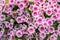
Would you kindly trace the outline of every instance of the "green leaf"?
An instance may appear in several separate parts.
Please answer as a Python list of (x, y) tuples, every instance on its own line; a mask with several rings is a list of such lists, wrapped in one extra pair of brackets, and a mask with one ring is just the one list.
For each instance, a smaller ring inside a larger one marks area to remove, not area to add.
[(33, 5), (35, 3), (33, 2), (29, 2), (30, 5)]
[(50, 15), (49, 17), (44, 11), (44, 16), (45, 18), (50, 17), (52, 16)]
[(28, 10), (30, 9), (26, 7), (23, 9), (28, 12), (30, 15), (31, 17), (32, 15), (32, 11)]
[(36, 40), (36, 38), (31, 38), (32, 40)]
[(7, 16), (5, 20), (7, 21), (10, 21), (10, 18), (8, 17)]
[(4, 14), (6, 18), (5, 19), (6, 21), (10, 21), (10, 18), (6, 16), (8, 15), (8, 14), (4, 12), (2, 12), (3, 16)]
[(40, 33), (38, 29), (35, 30), (38, 35)]
[(46, 34), (46, 38), (45, 36), (44, 40), (47, 40), (48, 38), (49, 37), (53, 34)]
[(13, 11), (15, 11), (20, 8), (16, 5), (15, 5), (13, 9), (11, 10)]
[(53, 26), (57, 31), (57, 28), (59, 24), (56, 20), (53, 24)]
[(18, 28), (19, 26), (19, 25), (15, 20), (14, 25), (14, 27)]
[(15, 36), (15, 40), (18, 40), (19, 38)]
[(5, 28), (5, 32), (7, 35), (7, 33), (9, 29), (10, 28)]
[(23, 35), (21, 39), (23, 40), (27, 40), (25, 35)]
[(7, 13), (3, 12), (2, 13), (3, 15), (7, 15)]
[(60, 40), (60, 36), (58, 36), (57, 40)]

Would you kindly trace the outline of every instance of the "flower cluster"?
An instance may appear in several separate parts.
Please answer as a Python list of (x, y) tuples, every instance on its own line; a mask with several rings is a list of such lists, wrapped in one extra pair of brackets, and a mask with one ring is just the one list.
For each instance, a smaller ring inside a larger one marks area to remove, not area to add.
[(0, 0), (0, 40), (7, 40), (5, 39), (10, 40), (20, 40), (18, 39), (25, 40), (58, 40), (60, 36), (60, 0)]

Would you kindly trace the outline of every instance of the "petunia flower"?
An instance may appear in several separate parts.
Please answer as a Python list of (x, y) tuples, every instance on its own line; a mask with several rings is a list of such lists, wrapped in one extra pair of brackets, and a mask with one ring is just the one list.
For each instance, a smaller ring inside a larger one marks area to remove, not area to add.
[(9, 4), (14, 4), (15, 2), (15, 0), (9, 0)]
[(33, 11), (32, 14), (33, 17), (38, 17), (39, 15), (38, 11)]
[(8, 30), (8, 35), (10, 36), (14, 36), (15, 33), (14, 30)]
[(55, 31), (54, 27), (49, 27), (49, 32), (52, 33)]
[(35, 31), (34, 27), (29, 27), (28, 30), (29, 34), (33, 34)]
[(46, 34), (44, 33), (40, 33), (39, 35), (43, 40), (46, 36)]
[(21, 23), (22, 22), (22, 18), (21, 17), (17, 17), (16, 19), (17, 23)]
[(0, 21), (5, 21), (5, 15), (0, 15)]
[(45, 27), (41, 26), (39, 26), (39, 30), (41, 33), (45, 32)]
[(22, 33), (19, 29), (17, 32), (16, 30), (16, 36), (18, 37), (22, 37), (23, 34)]

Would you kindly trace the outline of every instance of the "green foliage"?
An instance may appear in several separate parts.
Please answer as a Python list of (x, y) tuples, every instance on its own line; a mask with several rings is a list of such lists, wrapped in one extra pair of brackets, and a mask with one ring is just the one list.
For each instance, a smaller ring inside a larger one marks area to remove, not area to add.
[(10, 18), (8, 17), (7, 16), (5, 20), (7, 21), (10, 21)]
[(15, 38), (15, 40), (18, 40), (19, 39), (16, 35)]
[(7, 33), (9, 29), (10, 28), (5, 28), (5, 34), (7, 34)]
[(59, 24), (56, 20), (53, 24), (53, 26), (57, 31), (57, 28)]
[(33, 2), (29, 2), (30, 5), (33, 5), (35, 3)]
[(60, 40), (60, 36), (58, 36), (57, 40)]
[(4, 12), (2, 12), (3, 16), (4, 14), (6, 18), (5, 19), (6, 21), (10, 21), (10, 18), (6, 16), (8, 15), (8, 14)]
[(38, 35), (40, 33), (38, 29), (35, 30)]
[(32, 15), (32, 11), (28, 10), (30, 9), (26, 7), (23, 9), (28, 12), (30, 15), (31, 17)]
[(14, 27), (17, 28), (19, 27), (19, 25), (15, 20), (14, 22)]
[(50, 15), (49, 17), (44, 11), (44, 16), (45, 18), (50, 17), (52, 16)]
[(13, 9), (11, 10), (13, 11), (15, 11), (20, 8), (16, 5), (15, 5)]
[(36, 38), (31, 38), (31, 40), (36, 40)]
[(51, 32), (50, 34), (46, 34), (46, 37), (43, 39), (46, 40), (53, 34)]

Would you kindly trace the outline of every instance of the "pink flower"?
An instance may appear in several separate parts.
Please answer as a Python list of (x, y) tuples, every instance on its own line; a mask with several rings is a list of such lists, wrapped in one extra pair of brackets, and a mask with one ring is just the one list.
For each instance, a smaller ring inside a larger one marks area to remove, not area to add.
[(46, 34), (44, 33), (40, 33), (39, 36), (44, 39), (46, 36)]
[(18, 5), (20, 9), (24, 9), (24, 7), (25, 7), (23, 2), (22, 2)]
[(51, 33), (55, 32), (55, 31), (54, 27), (49, 27), (49, 32)]
[(9, 4), (14, 4), (15, 2), (15, 0), (9, 0)]
[(53, 25), (53, 21), (51, 20), (49, 20), (47, 21), (48, 25)]
[(29, 18), (27, 18), (26, 22), (29, 23), (31, 23), (31, 19)]
[(6, 14), (7, 12), (7, 10), (6, 5), (3, 10)]
[(0, 11), (2, 11), (3, 6), (0, 6)]
[(39, 6), (34, 5), (33, 7), (33, 11), (39, 11)]
[(54, 35), (57, 37), (59, 33), (58, 34), (58, 30), (55, 30)]
[(33, 34), (35, 31), (34, 27), (29, 27), (28, 30), (29, 34)]
[(45, 9), (47, 9), (49, 6), (49, 2), (48, 2), (44, 4), (43, 7)]
[[(6, 35), (10, 36), (9, 37), (9, 40), (14, 40), (14, 36), (18, 36), (16, 37), (20, 38), (24, 36), (27, 37), (27, 40), (31, 40), (31, 39), (33, 36), (33, 34), (36, 39), (37, 40), (42, 40), (48, 35), (46, 35), (47, 33), (50, 37), (46, 40), (57, 40), (57, 37), (60, 36), (60, 25), (59, 26), (58, 24), (58, 28), (56, 31), (55, 28), (53, 26), (54, 21), (58, 21), (59, 24), (60, 24), (60, 5), (56, 2), (59, 2), (59, 0), (8, 0), (8, 4), (6, 4), (6, 0), (0, 0), (0, 29), (1, 27), (0, 32), (0, 38), (2, 39), (3, 36), (6, 37), (5, 34), (6, 31), (7, 34)], [(14, 7), (15, 5), (19, 7), (19, 9), (13, 11), (12, 9), (16, 9)], [(46, 18), (44, 14), (44, 12), (49, 16), (51, 16)], [(36, 33), (36, 28), (38, 30), (37, 33), (39, 30), (39, 34)], [(3, 29), (7, 28), (8, 30), (7, 31)], [(4, 17), (7, 17), (11, 19), (7, 19)], [(30, 2), (34, 3), (30, 5)], [(53, 34), (51, 36), (48, 34)], [(24, 9), (27, 8), (26, 10)], [(31, 14), (30, 12), (31, 10)], [(17, 21), (17, 25), (16, 23)], [(16, 27), (17, 26), (19, 27)]]
[(53, 9), (54, 14), (58, 12), (58, 9), (56, 8)]
[(9, 36), (14, 36), (15, 33), (14, 30), (9, 30), (8, 33)]
[(57, 0), (57, 2), (60, 2), (60, 0)]
[(60, 17), (57, 18), (58, 23), (60, 23)]
[(12, 18), (16, 18), (17, 16), (17, 14), (12, 12), (12, 15), (11, 13)]
[(5, 0), (0, 0), (0, 5), (3, 6), (5, 5)]
[(45, 33), (48, 34), (49, 34), (49, 27), (46, 27), (45, 29)]
[(23, 34), (27, 35), (28, 37), (29, 34), (27, 30), (23, 30)]
[(33, 5), (30, 5), (29, 10), (33, 11), (31, 10), (33, 10)]
[(5, 21), (5, 15), (0, 15), (0, 21)]
[(30, 3), (25, 1), (24, 3), (26, 8), (27, 7), (28, 7), (29, 4)]
[(14, 36), (9, 36), (9, 40), (14, 40)]
[(35, 3), (39, 2), (39, 0), (34, 0)]
[(47, 1), (55, 3), (57, 1), (55, 0), (49, 0)]
[(24, 15), (21, 16), (21, 17), (23, 21), (26, 21), (28, 18)]
[(36, 23), (35, 21), (34, 26), (36, 29), (38, 28), (40, 24), (37, 22)]
[(33, 11), (32, 16), (34, 17), (38, 17), (39, 15), (39, 13), (37, 11)]
[(56, 38), (54, 34), (50, 36), (50, 40), (57, 40), (57, 36)]
[(13, 5), (15, 4), (8, 4), (8, 7), (12, 9), (14, 6)]
[(0, 27), (1, 31), (0, 29), (0, 39), (3, 35), (5, 30), (3, 29), (5, 28)]
[(17, 17), (16, 19), (17, 23), (21, 23), (22, 21), (21, 17)]
[(33, 23), (28, 24), (29, 27), (33, 27), (34, 29)]
[(52, 13), (52, 10), (51, 9), (47, 9), (46, 12), (46, 13), (49, 17)]
[(19, 29), (17, 32), (16, 30), (16, 36), (18, 37), (22, 37), (23, 34), (22, 33)]
[(10, 23), (6, 21), (5, 23), (4, 21), (4, 23), (7, 29), (9, 27)]
[(48, 26), (47, 20), (46, 22), (45, 19), (42, 23), (43, 26), (46, 27)]
[(58, 25), (58, 32), (60, 35), (60, 25)]
[(5, 6), (3, 10), (3, 12), (4, 12), (8, 14), (10, 13), (8, 12), (13, 12), (11, 10), (13, 9), (7, 6)]
[(13, 24), (10, 23), (9, 26), (10, 30), (11, 29), (13, 28)]
[(23, 10), (19, 9), (17, 9), (18, 16), (19, 14), (21, 16), (23, 14)]
[(15, 1), (17, 6), (18, 5), (20, 4), (20, 0), (17, 0)]
[(37, 20), (37, 22), (41, 24), (43, 20), (43, 18), (42, 17), (38, 17)]
[(40, 25), (39, 30), (41, 33), (45, 32), (45, 27), (41, 26)]
[(22, 31), (27, 29), (27, 25), (23, 24), (24, 25), (20, 24), (19, 27), (20, 31), (21, 29)]
[(0, 39), (3, 35), (3, 31), (0, 31)]
[(45, 4), (45, 0), (39, 0), (39, 3), (43, 4), (44, 2)]
[(58, 13), (60, 13), (60, 8), (58, 8)]
[(51, 20), (56, 21), (57, 20), (57, 16), (56, 15), (52, 15), (51, 18)]

